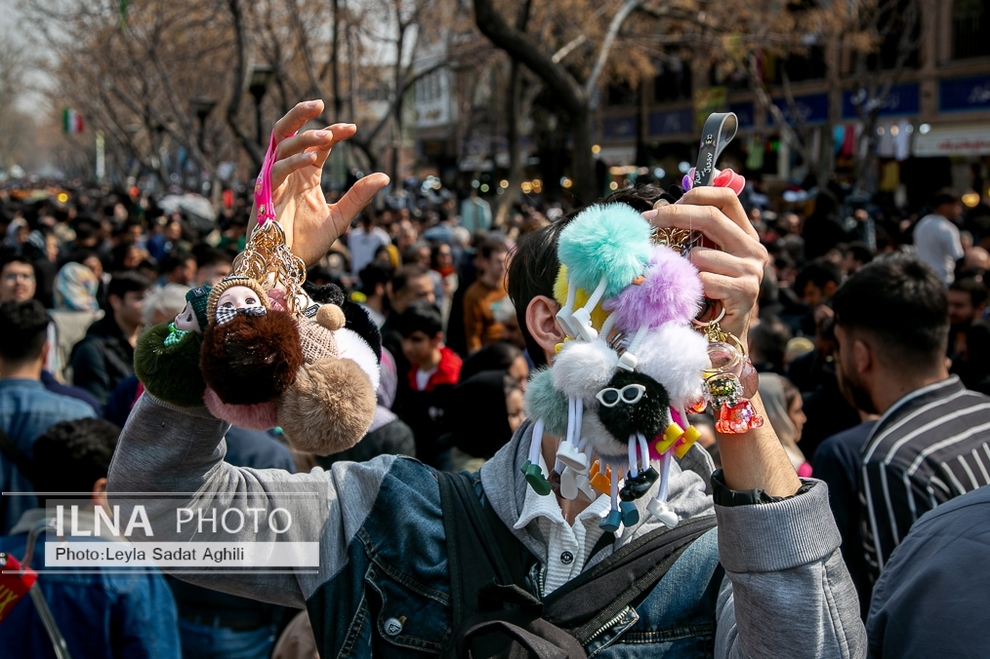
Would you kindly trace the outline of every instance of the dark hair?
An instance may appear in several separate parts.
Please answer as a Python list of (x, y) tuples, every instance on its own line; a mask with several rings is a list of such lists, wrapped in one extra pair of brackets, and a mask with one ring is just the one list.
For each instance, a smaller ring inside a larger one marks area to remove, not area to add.
[(391, 279), (392, 290), (394, 294), (397, 294), (408, 286), (411, 281), (429, 276), (429, 272), (425, 269), (416, 265), (406, 265), (395, 271)]
[(478, 256), (485, 259), (489, 258), (494, 254), (508, 251), (508, 246), (506, 242), (503, 238), (495, 236), (485, 239), (478, 248)]
[(179, 267), (185, 266), (186, 262), (194, 257), (189, 253), (177, 250), (173, 250), (161, 260), (159, 270), (159, 274), (166, 275), (170, 273)]
[(526, 313), (528, 305), (534, 298), (541, 295), (553, 299), (553, 288), (560, 265), (557, 256), (557, 244), (560, 233), (570, 220), (569, 217), (554, 222), (535, 231), (522, 235), (516, 243), (507, 273), (507, 292), (515, 307), (518, 322), (526, 344), (528, 353), (536, 367), (546, 365), (543, 349), (532, 336), (526, 324)]
[(464, 360), (461, 369), (460, 380), (463, 381), (478, 373), (495, 370), (506, 372), (512, 364), (522, 353), (515, 345), (500, 341), (485, 346)]
[(667, 192), (662, 188), (654, 184), (643, 184), (635, 187), (627, 187), (612, 193), (602, 200), (602, 203), (624, 203), (642, 213), (653, 209), (654, 204), (658, 199), (666, 198), (670, 201), (674, 201), (684, 193), (679, 189), (671, 190), (674, 198), (670, 199)]
[(941, 191), (933, 196), (931, 204), (931, 209), (936, 209), (942, 205), (951, 204), (955, 204), (959, 202), (959, 198), (950, 192), (946, 191)]
[(8, 251), (0, 254), (0, 272), (8, 265), (12, 263), (18, 263), (30, 266), (34, 272), (34, 266), (31, 259), (24, 255)]
[(47, 330), (50, 319), (43, 305), (38, 300), (28, 300), (23, 302), (7, 302), (0, 306), (0, 338), (0, 356), (6, 361), (17, 364), (38, 358), (47, 339)]
[(409, 305), (407, 309), (400, 314), (396, 320), (396, 329), (403, 338), (407, 338), (417, 331), (422, 331), (430, 337), (434, 337), (442, 331), (442, 318), (438, 308), (426, 302), (418, 301)]
[(361, 288), (367, 294), (373, 293), (376, 286), (380, 284), (384, 286), (393, 276), (393, 269), (377, 263), (370, 263), (359, 272), (359, 278), (361, 282)]
[(41, 492), (89, 492), (97, 480), (106, 477), (121, 429), (105, 419), (86, 418), (61, 422), (50, 427), (34, 441), (32, 462), (35, 490)]
[(762, 320), (750, 329), (748, 339), (754, 364), (761, 365), (770, 365), (772, 372), (782, 373), (786, 345), (791, 337), (791, 332), (788, 326), (778, 318), (774, 317)]
[(942, 363), (946, 350), (949, 326), (947, 296), (945, 288), (939, 277), (929, 266), (913, 255), (897, 253), (875, 260), (850, 277), (837, 291), (832, 301), (836, 324), (846, 329), (866, 331), (878, 338), (878, 349), (891, 357), (903, 370), (910, 370), (915, 365), (926, 369)]
[(795, 280), (794, 291), (798, 296), (802, 296), (808, 283), (812, 283), (819, 288), (824, 288), (827, 284), (831, 282), (837, 285), (842, 282), (842, 275), (840, 269), (835, 264), (823, 257), (814, 259), (804, 266), (798, 274)]
[(846, 253), (851, 256), (854, 260), (864, 264), (864, 265), (870, 263), (873, 259), (873, 253), (865, 243), (857, 242), (859, 241), (850, 243), (846, 246)]
[(77, 219), (73, 224), (73, 229), (75, 233), (75, 241), (78, 245), (78, 242), (91, 239), (95, 237), (100, 227), (99, 221), (90, 217), (86, 216)]
[(114, 295), (122, 299), (129, 292), (136, 292), (143, 293), (151, 287), (152, 283), (148, 278), (139, 273), (130, 271), (114, 273), (107, 287), (107, 298)]
[(431, 245), (431, 267), (436, 269), (440, 252), (445, 246), (453, 257), (453, 253), (448, 243), (444, 242), (436, 242)]
[(988, 291), (983, 281), (975, 277), (968, 277), (957, 279), (949, 286), (949, 290), (956, 291), (960, 291), (969, 294), (972, 306), (976, 308), (986, 303), (988, 295)]
[(124, 270), (124, 260), (126, 259), (128, 251), (136, 246), (136, 243), (128, 240), (119, 242), (111, 251), (112, 270)]
[(229, 255), (222, 251), (214, 248), (210, 248), (199, 251), (196, 255), (197, 267), (202, 268), (209, 267), (220, 263), (231, 264), (233, 260)]

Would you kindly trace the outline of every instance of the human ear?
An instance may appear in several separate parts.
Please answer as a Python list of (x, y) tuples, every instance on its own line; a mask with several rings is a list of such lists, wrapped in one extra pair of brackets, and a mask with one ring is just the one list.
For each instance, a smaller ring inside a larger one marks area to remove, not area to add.
[(556, 345), (562, 343), (565, 338), (565, 333), (557, 323), (556, 314), (560, 307), (554, 299), (542, 295), (537, 295), (527, 305), (525, 317), (527, 329), (535, 341), (543, 350), (548, 362), (552, 360)]
[(853, 343), (853, 364), (858, 374), (863, 375), (874, 367), (875, 357), (871, 346), (862, 340), (855, 340)]
[(95, 481), (91, 493), (91, 500), (95, 503), (108, 509), (108, 501), (106, 492), (107, 486), (107, 478), (103, 477)]

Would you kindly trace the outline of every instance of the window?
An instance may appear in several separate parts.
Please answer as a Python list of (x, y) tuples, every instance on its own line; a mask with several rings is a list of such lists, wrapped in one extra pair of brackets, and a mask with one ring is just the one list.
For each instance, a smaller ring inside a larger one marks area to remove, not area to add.
[(654, 82), (654, 101), (660, 103), (692, 99), (692, 87), (691, 68), (679, 58), (675, 56), (657, 64), (658, 73)]
[(903, 58), (904, 67), (917, 69), (920, 65), (921, 18), (921, 0), (889, 0), (881, 2), (876, 27), (883, 39), (878, 51), (870, 54), (867, 59), (867, 69), (872, 70), (882, 69), (887, 70), (896, 68), (899, 59)]
[(953, 6), (952, 21), (952, 31), (953, 59), (961, 59), (990, 56), (990, 0), (957, 0)]

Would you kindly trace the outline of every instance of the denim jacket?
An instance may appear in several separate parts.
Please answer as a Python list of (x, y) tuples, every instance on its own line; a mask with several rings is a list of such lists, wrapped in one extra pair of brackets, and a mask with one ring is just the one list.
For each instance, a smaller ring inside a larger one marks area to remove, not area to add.
[[(296, 523), (302, 534), (317, 532), (320, 542), (320, 569), (287, 575), (251, 573), (242, 575), (178, 574), (181, 578), (229, 592), (308, 609), (322, 657), (424, 657), (437, 655), (451, 636), (451, 600), (438, 484), (433, 470), (409, 458), (383, 456), (366, 463), (337, 463), (330, 470), (292, 475), (276, 470), (239, 469), (223, 462), (225, 424), (202, 410), (180, 410), (144, 394), (123, 433), (111, 469), (108, 489), (115, 504), (114, 492), (197, 492), (190, 505), (215, 505), (241, 495), (257, 505), (273, 500), (288, 504), (280, 493), (286, 485), (320, 492), (326, 504), (296, 510)], [(730, 507), (713, 506), (705, 473), (711, 469), (694, 451), (671, 470), (670, 503), (682, 518), (716, 513), (719, 528), (698, 539), (643, 602), (617, 616), (586, 648), (595, 657), (859, 657), (865, 655), (865, 637), (855, 592), (838, 552), (839, 537), (828, 508), (826, 486), (812, 481), (808, 492), (776, 503)], [(516, 537), (544, 565), (550, 559), (538, 523), (514, 530), (527, 490), (518, 468), (526, 458), (532, 426), (524, 423), (510, 443), (481, 469), (480, 480), (489, 504)], [(658, 524), (646, 513), (644, 497), (642, 522), (585, 563), (585, 569)], [(263, 530), (244, 539), (275, 540)]]
[[(51, 426), (57, 423), (96, 416), (93, 408), (77, 399), (47, 391), (43, 383), (39, 381), (19, 378), (7, 378), (0, 381), (0, 427), (27, 458), (31, 457), (35, 440)], [(24, 512), (37, 506), (37, 499), (32, 495), (11, 493), (34, 493), (34, 487), (25, 475), (0, 452), (0, 491), (5, 493), (0, 499), (0, 535), (5, 534), (16, 524)]]
[[(31, 566), (40, 573), (35, 588), (40, 588), (73, 658), (160, 659), (179, 659), (181, 655), (175, 602), (163, 575), (155, 569), (137, 568), (108, 571), (66, 567), (55, 573), (44, 570), (45, 533), (38, 537)], [(42, 621), (30, 597), (24, 596), (0, 625), (0, 657), (44, 658), (56, 656)], [(24, 556), (29, 530), (46, 515), (45, 509), (32, 509), (23, 515), (10, 536), (0, 537), (0, 551), (20, 558)], [(80, 525), (89, 526), (85, 516), (80, 514)]]

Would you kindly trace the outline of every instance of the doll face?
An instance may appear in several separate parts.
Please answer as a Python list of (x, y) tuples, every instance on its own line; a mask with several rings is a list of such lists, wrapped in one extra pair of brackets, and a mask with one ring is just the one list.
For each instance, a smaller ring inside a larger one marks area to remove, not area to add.
[(217, 304), (217, 309), (226, 308), (233, 308), (240, 309), (264, 307), (256, 292), (247, 286), (234, 286), (225, 290), (218, 299)]
[(199, 332), (201, 331), (194, 310), (188, 301), (184, 308), (175, 318), (175, 324), (176, 328), (181, 330)]

